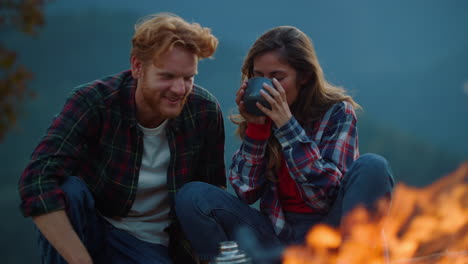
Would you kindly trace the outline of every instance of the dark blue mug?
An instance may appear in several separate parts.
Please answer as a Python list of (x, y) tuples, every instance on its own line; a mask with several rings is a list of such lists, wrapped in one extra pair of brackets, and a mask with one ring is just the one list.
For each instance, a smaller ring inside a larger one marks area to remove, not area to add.
[(264, 116), (265, 114), (256, 106), (256, 102), (258, 102), (269, 109), (271, 109), (270, 105), (263, 97), (260, 92), (262, 89), (268, 93), (263, 87), (264, 82), (265, 83), (274, 88), (275, 88), (272, 82), (272, 80), (264, 77), (255, 77), (248, 80), (244, 95), (242, 99), (247, 112), (253, 115), (258, 116)]

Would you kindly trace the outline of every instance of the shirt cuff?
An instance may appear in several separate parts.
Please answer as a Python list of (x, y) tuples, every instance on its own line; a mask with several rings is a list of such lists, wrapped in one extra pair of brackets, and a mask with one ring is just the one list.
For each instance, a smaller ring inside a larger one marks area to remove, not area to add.
[(28, 198), (23, 200), (20, 207), (24, 217), (32, 216), (36, 216), (41, 215), (55, 211), (64, 209), (66, 208), (65, 195), (61, 189), (56, 189), (51, 191), (44, 193), (36, 197)]
[(294, 117), (292, 117), (286, 124), (279, 128), (275, 129), (274, 128), (274, 133), (279, 142), (283, 148), (290, 146), (296, 142), (308, 143), (312, 141), (307, 137), (307, 136), (303, 128), (302, 127)]
[(265, 140), (269, 138), (271, 134), (271, 127), (272, 121), (268, 118), (264, 124), (247, 123), (246, 136), (255, 140)]

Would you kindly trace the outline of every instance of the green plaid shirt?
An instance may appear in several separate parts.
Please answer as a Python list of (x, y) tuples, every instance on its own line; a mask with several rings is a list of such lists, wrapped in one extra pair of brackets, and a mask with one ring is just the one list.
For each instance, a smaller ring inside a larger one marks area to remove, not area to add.
[[(137, 128), (135, 100), (136, 81), (132, 78), (130, 70), (77, 87), (71, 94), (60, 113), (56, 116), (44, 137), (34, 151), (30, 162), (22, 174), (19, 184), (19, 191), (21, 198), (21, 210), (25, 216), (39, 215), (65, 208), (64, 195), (60, 187), (65, 178), (72, 175), (81, 177), (87, 184), (94, 197), (97, 210), (103, 215), (109, 217), (127, 215), (135, 199), (143, 148), (143, 133)], [(224, 156), (224, 130), (223, 119), (219, 104), (209, 92), (198, 86), (194, 86), (181, 113), (177, 118), (170, 120), (166, 129), (171, 155), (167, 175), (167, 184), (171, 204), (178, 189), (186, 183), (192, 181), (202, 181), (221, 187), (226, 187)]]

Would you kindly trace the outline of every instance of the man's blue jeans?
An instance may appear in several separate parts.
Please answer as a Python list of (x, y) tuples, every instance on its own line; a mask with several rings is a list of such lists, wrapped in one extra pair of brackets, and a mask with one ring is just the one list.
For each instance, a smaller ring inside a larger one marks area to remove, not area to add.
[[(138, 239), (126, 232), (115, 228), (98, 214), (94, 206), (94, 200), (89, 190), (84, 182), (79, 177), (69, 177), (61, 187), (65, 193), (67, 202), (67, 214), (74, 229), (84, 244), (93, 259), (93, 263), (149, 263), (168, 264), (172, 262), (168, 254), (168, 250), (165, 246), (146, 242)], [(42, 263), (67, 263), (39, 231), (39, 247), (42, 259)]]
[(365, 154), (354, 162), (345, 176), (334, 204), (327, 215), (302, 214), (294, 213), (286, 213), (286, 218), (293, 230), (291, 236), (287, 239), (281, 239), (276, 236), (269, 218), (256, 209), (251, 207), (240, 200), (235, 196), (217, 187), (201, 182), (192, 182), (187, 184), (177, 193), (175, 201), (177, 216), (188, 239), (201, 260), (212, 260), (218, 253), (219, 241), (235, 240), (236, 234), (240, 227), (248, 229), (264, 247), (279, 247), (294, 243), (302, 243), (308, 230), (315, 224), (322, 222), (335, 226), (339, 226), (342, 216), (359, 204), (363, 204), (371, 208), (376, 200), (385, 195), (391, 195), (394, 185), (394, 181), (391, 170), (387, 162), (383, 157), (373, 154)]

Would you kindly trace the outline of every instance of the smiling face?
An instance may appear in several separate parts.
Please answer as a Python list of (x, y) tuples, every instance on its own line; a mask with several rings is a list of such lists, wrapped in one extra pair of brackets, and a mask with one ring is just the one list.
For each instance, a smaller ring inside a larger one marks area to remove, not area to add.
[(270, 51), (256, 56), (253, 61), (253, 73), (254, 77), (265, 77), (270, 79), (275, 78), (280, 82), (286, 93), (288, 105), (291, 105), (296, 99), (298, 95), (299, 89), (297, 78), (297, 71), (288, 64), (281, 61), (280, 56), (277, 51)]
[(137, 109), (137, 119), (144, 127), (156, 127), (164, 121), (164, 120), (177, 117), (181, 112), (194, 83), (194, 77), (197, 73), (198, 60), (196, 55), (183, 47), (178, 46), (174, 46), (171, 50), (161, 55), (157, 61), (157, 66), (151, 61), (143, 62), (132, 56), (132, 75), (137, 81), (137, 85), (135, 97)]

